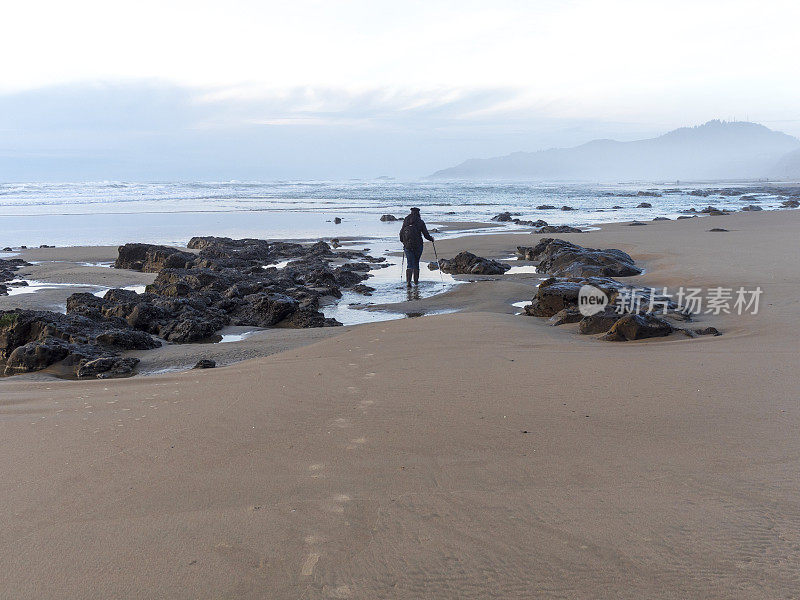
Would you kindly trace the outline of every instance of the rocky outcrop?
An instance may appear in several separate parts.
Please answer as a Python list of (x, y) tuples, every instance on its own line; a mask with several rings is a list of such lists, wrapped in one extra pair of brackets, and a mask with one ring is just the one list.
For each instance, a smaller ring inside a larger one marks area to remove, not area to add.
[(544, 205), (540, 205), (535, 208), (538, 210), (555, 210), (557, 206), (545, 204)]
[(96, 319), (81, 315), (65, 315), (44, 311), (15, 310), (0, 312), (0, 360), (5, 361), (4, 374), (10, 375), (41, 370), (61, 361), (78, 377), (96, 376), (106, 373), (119, 374), (129, 366), (131, 370), (137, 361), (109, 360), (93, 363), (99, 359), (118, 359), (120, 350), (145, 350), (157, 347), (161, 344), (147, 333), (134, 330), (120, 318)]
[(119, 247), (118, 256), (113, 267), (120, 269), (126, 269), (145, 272), (157, 272), (165, 268), (185, 268), (195, 260), (196, 256), (191, 253), (181, 251), (171, 247), (148, 244), (130, 243)]
[[(219, 330), (228, 325), (260, 327), (320, 327), (341, 325), (319, 312), (320, 301), (324, 296), (342, 297), (341, 288), (355, 288), (362, 293), (370, 293), (373, 289), (362, 284), (371, 269), (382, 267), (385, 260), (354, 250), (335, 252), (324, 242), (308, 245), (260, 240), (239, 240), (215, 237), (196, 237), (189, 242), (192, 252), (150, 244), (126, 244), (120, 247), (115, 267), (158, 273), (144, 294), (119, 289), (109, 290), (102, 298), (86, 293), (74, 294), (67, 299), (66, 315), (48, 312), (18, 311), (0, 313), (0, 355), (6, 375), (34, 371), (59, 363), (77, 377), (104, 377), (130, 374), (138, 359), (118, 356), (123, 350), (145, 350), (161, 345), (157, 338), (174, 343), (187, 343), (211, 340)], [(281, 269), (268, 266), (287, 258), (292, 261)]]
[(594, 335), (607, 332), (623, 315), (612, 307), (607, 307), (606, 309), (593, 315), (583, 316), (579, 323), (578, 332), (585, 335)]
[(580, 322), (583, 316), (577, 308), (565, 308), (553, 315), (549, 320), (550, 325), (555, 326), (559, 326), (565, 324)]
[(30, 266), (30, 264), (21, 259), (0, 259), (0, 295), (6, 295), (8, 287), (6, 283), (13, 280), (17, 277), (16, 273), (22, 266)]
[(649, 313), (642, 314), (628, 314), (623, 316), (615, 322), (602, 339), (609, 341), (629, 341), (657, 337), (661, 337), (668, 336), (673, 330), (673, 326), (668, 322)]
[[(158, 246), (120, 247), (120, 254), (134, 258), (118, 262), (127, 266), (154, 269), (160, 265), (183, 264), (176, 267), (162, 265), (153, 284), (146, 288), (146, 294), (133, 297), (116, 292), (103, 298), (101, 312), (119, 315), (136, 328), (147, 330), (171, 342), (184, 343), (206, 339), (226, 325), (301, 327), (333, 326), (339, 323), (318, 313), (320, 299), (326, 296), (341, 297), (341, 288), (353, 288), (369, 277), (370, 269), (382, 267), (385, 260), (354, 250), (334, 252), (325, 241), (308, 245), (252, 239), (234, 239), (222, 237), (193, 237), (188, 245), (196, 254)], [(99, 301), (77, 294), (67, 309), (75, 312), (96, 311)], [(283, 269), (270, 268), (271, 264), (291, 260)], [(333, 266), (342, 259), (357, 261)], [(370, 293), (369, 285), (355, 291)]]
[(601, 250), (582, 247), (569, 241), (553, 238), (542, 238), (535, 247), (517, 247), (517, 253), (520, 258), (539, 263), (538, 267), (540, 271), (557, 276), (576, 277), (623, 277), (641, 274), (642, 270), (636, 266), (629, 254), (617, 249), (611, 249)]
[(391, 214), (385, 214), (380, 217), (380, 221), (385, 222), (394, 222), (399, 220), (398, 218)]
[(800, 202), (796, 199), (790, 199), (788, 200), (782, 201), (781, 206), (781, 207), (786, 208), (796, 208), (800, 207)]
[(492, 275), (499, 275), (505, 273), (511, 266), (494, 260), (476, 256), (470, 252), (462, 251), (452, 259), (439, 259), (439, 265), (441, 270), (446, 273), (453, 274)]
[(582, 233), (581, 229), (570, 226), (564, 225), (545, 225), (538, 229), (536, 233), (556, 234), (565, 233)]
[(530, 220), (524, 220), (514, 217), (517, 213), (503, 212), (491, 218), (491, 221), (500, 222), (507, 222), (522, 226), (539, 227), (546, 226), (548, 222), (541, 220), (532, 221)]
[(201, 359), (194, 365), (193, 369), (208, 369), (216, 367), (216, 362), (211, 359)]
[(752, 204), (745, 206), (740, 210), (748, 212), (762, 211), (764, 209), (760, 206)]
[[(611, 336), (603, 339), (624, 340), (666, 335), (674, 329), (687, 330), (671, 323), (691, 320), (691, 316), (673, 301), (659, 296), (655, 290), (626, 285), (613, 279), (597, 277), (575, 278), (551, 277), (540, 284), (530, 304), (524, 307), (524, 314), (549, 319), (550, 324), (555, 325), (578, 322), (578, 333), (586, 335), (595, 335), (611, 332), (619, 321), (626, 319)], [(604, 293), (608, 300), (607, 306), (595, 314), (583, 316), (579, 305), (580, 291), (584, 286), (591, 286)], [(625, 318), (633, 315), (642, 316), (642, 320)], [(636, 302), (629, 300), (635, 297), (639, 298)]]
[(652, 204), (647, 202), (642, 202), (635, 208), (652, 208)]
[(716, 207), (710, 205), (697, 212), (707, 214), (711, 216), (723, 216), (731, 213), (726, 209), (720, 209)]
[(102, 379), (114, 377), (121, 377), (131, 375), (135, 367), (140, 361), (138, 358), (128, 357), (106, 356), (84, 362), (78, 367), (76, 373), (79, 378), (93, 377)]
[(626, 286), (612, 279), (596, 277), (578, 278), (563, 278), (551, 277), (538, 285), (537, 291), (530, 304), (524, 307), (525, 314), (538, 317), (549, 318), (566, 309), (578, 309), (579, 290), (585, 285), (591, 285), (605, 293), (612, 301), (616, 297), (617, 291)]

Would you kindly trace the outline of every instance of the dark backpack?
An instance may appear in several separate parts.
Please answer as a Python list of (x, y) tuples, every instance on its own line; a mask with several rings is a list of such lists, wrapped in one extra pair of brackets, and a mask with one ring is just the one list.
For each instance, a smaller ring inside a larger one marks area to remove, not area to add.
[(418, 222), (404, 222), (399, 234), (400, 240), (405, 248), (411, 247), (418, 243), (421, 236), (421, 229)]

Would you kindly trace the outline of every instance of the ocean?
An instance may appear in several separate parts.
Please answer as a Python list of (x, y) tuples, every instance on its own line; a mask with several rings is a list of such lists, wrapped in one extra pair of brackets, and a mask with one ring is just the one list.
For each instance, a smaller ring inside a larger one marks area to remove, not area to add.
[[(398, 224), (378, 221), (385, 212), (402, 218), (410, 206), (420, 206), (425, 221), (485, 221), (503, 210), (518, 214), (519, 218), (531, 220), (543, 219), (552, 224), (586, 226), (609, 221), (650, 220), (656, 216), (675, 217), (688, 206), (700, 209), (710, 204), (734, 210), (754, 202), (765, 209), (778, 208), (782, 197), (762, 184), (675, 184), (582, 184), (506, 182), (290, 181), (267, 182), (193, 182), (151, 183), (104, 182), (74, 183), (0, 183), (0, 246), (79, 245), (115, 245), (127, 242), (140, 242), (184, 245), (194, 235), (210, 235), (280, 239), (360, 238), (389, 240), (396, 237)], [(574, 207), (573, 211), (536, 209), (543, 204)], [(730, 192), (695, 195), (719, 188), (734, 189)], [(643, 201), (651, 203), (653, 208), (635, 208)], [(658, 196), (636, 196), (641, 192)], [(342, 224), (332, 222), (338, 216)]]

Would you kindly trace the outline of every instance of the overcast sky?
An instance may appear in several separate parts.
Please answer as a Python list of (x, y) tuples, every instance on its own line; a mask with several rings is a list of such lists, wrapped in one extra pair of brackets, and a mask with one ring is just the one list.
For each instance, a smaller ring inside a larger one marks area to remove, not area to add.
[(4, 4), (0, 70), (0, 180), (112, 180), (328, 178), (391, 176), (411, 179), (469, 158), (577, 144), (599, 136), (633, 140), (716, 118), (750, 120), (800, 136), (800, 40), (796, 31), (800, 18), (800, 3), (795, 0), (674, 0), (448, 1), (368, 1), (140, 0), (136, 2), (31, 0)]

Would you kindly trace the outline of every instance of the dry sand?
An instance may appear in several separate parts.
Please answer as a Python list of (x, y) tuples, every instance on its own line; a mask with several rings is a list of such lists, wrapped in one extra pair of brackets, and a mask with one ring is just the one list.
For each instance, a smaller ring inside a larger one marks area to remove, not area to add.
[[(800, 212), (787, 211), (653, 223), (645, 227), (607, 226), (598, 232), (560, 236), (586, 245), (624, 248), (648, 269), (638, 280), (653, 285), (762, 286), (764, 293), (758, 316), (705, 318), (724, 332), (722, 337), (607, 343), (513, 313), (505, 301), (530, 292), (535, 281), (487, 282), (459, 288), (449, 295), (476, 311), (358, 326), (313, 344), (216, 370), (123, 380), (75, 382), (0, 381), (1, 596), (13, 598), (787, 598), (800, 597), (800, 436), (798, 316)], [(439, 253), (450, 256), (461, 248), (498, 257), (540, 236), (497, 234), (440, 242)], [(707, 233), (710, 227), (727, 227), (728, 233)]]

